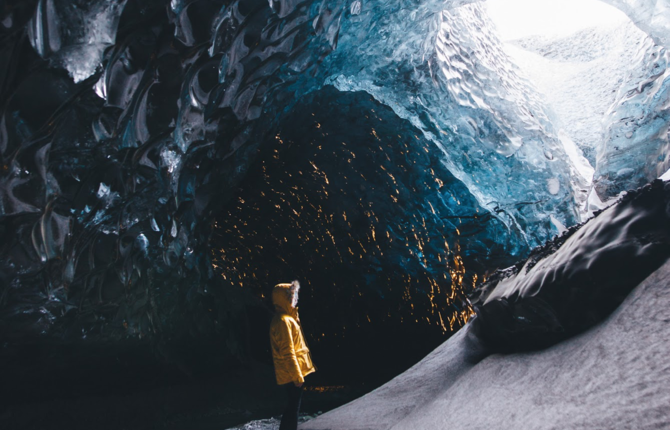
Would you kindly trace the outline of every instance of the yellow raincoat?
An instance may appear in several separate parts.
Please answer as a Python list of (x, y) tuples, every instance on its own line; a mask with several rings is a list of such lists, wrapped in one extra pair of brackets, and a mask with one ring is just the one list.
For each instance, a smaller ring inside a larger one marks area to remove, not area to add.
[(281, 385), (293, 382), (304, 383), (304, 377), (316, 370), (312, 362), (311, 356), (303, 335), (296, 309), (291, 306), (291, 293), (290, 288), (291, 284), (277, 284), (273, 290), (272, 297), (276, 312), (271, 323), (270, 330), (271, 346), (277, 383)]

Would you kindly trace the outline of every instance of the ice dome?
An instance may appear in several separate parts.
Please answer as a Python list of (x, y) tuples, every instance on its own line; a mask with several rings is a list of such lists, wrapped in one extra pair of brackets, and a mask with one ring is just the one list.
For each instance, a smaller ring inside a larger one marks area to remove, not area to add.
[[(532, 249), (588, 219), (628, 191), (642, 186), (668, 171), (670, 3), (666, 0), (607, 0), (628, 18), (619, 29), (586, 29), (557, 39), (525, 38), (502, 42), (484, 1), (452, 0), (107, 0), (6, 0), (0, 10), (0, 238), (0, 337), (11, 356), (13, 345), (43, 341), (116, 344), (130, 341), (149, 345), (168, 362), (184, 363), (214, 338), (221, 341), (220, 354), (233, 360), (246, 361), (256, 313), (263, 313), (270, 287), (280, 279), (304, 279), (304, 318), (318, 318), (311, 341), (325, 350), (345, 344), (377, 348), (391, 332), (410, 340), (420, 331), (434, 343), (463, 326), (474, 312), (467, 295), (494, 271), (529, 256)], [(555, 80), (567, 93), (543, 87), (544, 70), (553, 68), (568, 72)], [(317, 303), (333, 304), (319, 311)]]

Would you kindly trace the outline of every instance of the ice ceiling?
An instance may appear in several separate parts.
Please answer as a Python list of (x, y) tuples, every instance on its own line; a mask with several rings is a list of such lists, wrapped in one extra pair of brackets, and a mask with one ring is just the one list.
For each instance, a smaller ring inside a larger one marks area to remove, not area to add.
[[(637, 46), (637, 58), (620, 61), (628, 70), (605, 117), (602, 138), (591, 148), (593, 177), (584, 168), (586, 147), (560, 134), (553, 111), (505, 53), (481, 3), (471, 1), (249, 0), (142, 1), (8, 0), (1, 11), (0, 224), (0, 333), (7, 338), (34, 335), (113, 338), (227, 332), (249, 289), (260, 294), (280, 277), (310, 277), (326, 266), (334, 281), (325, 294), (362, 309), (351, 323), (345, 316), (333, 316), (341, 324), (359, 324), (376, 307), (382, 317), (411, 320), (439, 329), (462, 322), (467, 308), (462, 263), (473, 272), (508, 263), (582, 218), (593, 206), (661, 175), (668, 169), (669, 69), (670, 2), (609, 0), (649, 36)], [(320, 283), (315, 280), (310, 293), (317, 301)], [(350, 304), (365, 295), (365, 306)]]

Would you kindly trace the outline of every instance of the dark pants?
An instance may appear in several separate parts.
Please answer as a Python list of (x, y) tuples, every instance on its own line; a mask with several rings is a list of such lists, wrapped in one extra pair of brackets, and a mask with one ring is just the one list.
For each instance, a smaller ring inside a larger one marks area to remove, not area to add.
[(298, 423), (298, 414), (299, 412), (302, 394), (302, 387), (297, 387), (292, 383), (284, 385), (288, 399), (288, 403), (282, 416), (281, 422), (279, 430), (296, 430)]

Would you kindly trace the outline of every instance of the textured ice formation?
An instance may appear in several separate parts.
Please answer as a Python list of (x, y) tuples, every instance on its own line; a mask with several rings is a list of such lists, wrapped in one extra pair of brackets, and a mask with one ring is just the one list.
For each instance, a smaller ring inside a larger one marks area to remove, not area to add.
[(619, 22), (611, 26), (593, 27), (581, 30), (570, 35), (556, 38), (532, 36), (508, 42), (505, 46), (506, 50), (541, 93), (546, 97), (546, 101), (556, 116), (554, 126), (565, 131), (583, 153), (593, 167), (596, 162), (596, 151), (602, 139), (603, 129), (603, 118), (615, 101), (617, 92), (631, 71), (632, 59), (638, 54), (641, 44), (649, 37), (623, 16), (627, 22)]
[[(232, 198), (254, 160), (267, 149), (268, 133), (292, 128), (287, 119), (298, 102), (330, 82), (340, 91), (365, 91), (398, 115), (391, 122), (408, 120), (418, 139), (432, 143), (423, 150), (438, 158), (446, 178), (497, 222), (504, 234), (482, 233), (472, 241), (498, 249), (527, 250), (578, 220), (576, 204), (584, 199), (584, 185), (541, 101), (503, 53), (480, 6), (467, 1), (293, 1), (237, 0), (68, 2), (64, 0), (10, 1), (1, 11), (1, 95), (0, 138), (1, 295), (0, 328), (6, 335), (53, 334), (71, 338), (192, 335), (214, 333), (229, 335), (232, 285), (215, 276), (210, 255), (214, 216), (230, 207)], [(424, 217), (429, 209), (423, 201), (415, 207)], [(468, 249), (467, 239), (461, 239), (461, 249)]]
[[(520, 75), (503, 50), (482, 7), (478, 5), (468, 5), (443, 11), (422, 21), (433, 22), (435, 40), (423, 39), (384, 40), (385, 33), (370, 34), (366, 40), (350, 41), (342, 35), (341, 46), (347, 43), (354, 52), (334, 53), (327, 61), (342, 62), (352, 56), (374, 59), (380, 46), (385, 50), (383, 58), (369, 67), (358, 67), (354, 64), (344, 64), (341, 73), (329, 78), (339, 90), (364, 90), (394, 109), (399, 116), (415, 124), (443, 155), (445, 164), (454, 175), (465, 184), (483, 207), (495, 213), (513, 229), (519, 228), (527, 234), (526, 241), (534, 246), (557, 231), (549, 219), (552, 214), (565, 226), (576, 222), (575, 199), (585, 198), (585, 182), (576, 172), (559, 139), (537, 94)], [(376, 26), (384, 25), (397, 34), (413, 34), (406, 27), (412, 15), (398, 23), (392, 14)], [(530, 182), (520, 182), (514, 179), (526, 171)], [(347, 25), (373, 25), (369, 22), (352, 22)]]
[(31, 45), (41, 57), (52, 60), (55, 64), (66, 69), (75, 82), (81, 81), (92, 75), (101, 62), (104, 50), (115, 43), (115, 38), (120, 16), (127, 0), (110, 0), (93, 2), (85, 1), (57, 0), (40, 0), (37, 4), (32, 18), (27, 26), (27, 30)]
[[(3, 334), (15, 336), (52, 333), (68, 337), (112, 337), (156, 335), (161, 332), (215, 332), (221, 315), (200, 311), (204, 308), (226, 309), (225, 291), (215, 287), (208, 248), (211, 215), (217, 212), (245, 173), (256, 151), (265, 128), (251, 126), (265, 109), (264, 124), (272, 123), (292, 94), (283, 92), (284, 99), (275, 101), (270, 95), (302, 75), (309, 76), (319, 57), (333, 50), (342, 5), (277, 3), (274, 9), (265, 2), (171, 2), (156, 1), (127, 3), (119, 21), (118, 42), (105, 51), (104, 67), (94, 88), (89, 81), (74, 83), (66, 74), (35, 55), (79, 63), (66, 48), (84, 49), (82, 38), (90, 37), (97, 50), (96, 20), (89, 12), (106, 9), (109, 18), (120, 4), (95, 1), (79, 11), (77, 3), (42, 2), (31, 6), (20, 3), (4, 10), (2, 56), (11, 67), (3, 69), (2, 92), (6, 104), (0, 121), (3, 174), (0, 197), (2, 213)], [(77, 9), (67, 21), (60, 14), (60, 7)], [(69, 25), (67, 44), (60, 32)], [(35, 49), (22, 36), (30, 32)], [(110, 32), (102, 43), (113, 40)], [(60, 321), (53, 333), (51, 323)]]
[(618, 8), (628, 15), (635, 24), (648, 34), (659, 44), (666, 47), (670, 47), (670, 1), (666, 0), (606, 0), (606, 2)]
[[(267, 286), (252, 279), (301, 278), (304, 292), (302, 317), (318, 335), (310, 344), (316, 347), (339, 341), (338, 336), (346, 331), (346, 343), (362, 335), (369, 345), (379, 341), (363, 334), (375, 327), (392, 327), (398, 342), (403, 337), (401, 321), (411, 321), (426, 338), (460, 326), (472, 312), (463, 292), (471, 287), (474, 274), (484, 272), (489, 266), (510, 264), (514, 256), (528, 253), (522, 231), (511, 229), (481, 206), (465, 186), (452, 175), (442, 162), (441, 152), (431, 151), (433, 143), (419, 134), (409, 121), (399, 119), (390, 108), (381, 104), (364, 92), (341, 93), (329, 85), (305, 98), (285, 120), (263, 145), (267, 149), (249, 169), (247, 176), (228, 208), (217, 216), (215, 261), (216, 271), (233, 285), (264, 294)], [(339, 305), (326, 308), (320, 305), (325, 298)]]
[(656, 43), (622, 14), (624, 20), (615, 26), (602, 24), (581, 30), (568, 36), (534, 36), (508, 43), (505, 47), (544, 95), (550, 107), (556, 114), (555, 126), (564, 131), (577, 145), (595, 168), (594, 189), (584, 210), (588, 213), (624, 190), (636, 188), (657, 177), (667, 170), (666, 161), (668, 120), (665, 106), (667, 99), (667, 61), (664, 56), (665, 49)]
[(633, 68), (618, 91), (616, 101), (611, 107), (604, 119), (605, 128), (602, 141), (598, 147), (594, 187), (601, 200), (607, 200), (626, 190), (635, 188), (662, 175), (670, 166), (670, 136), (669, 132), (670, 120), (670, 54), (665, 47), (658, 45), (648, 38), (640, 49)]

